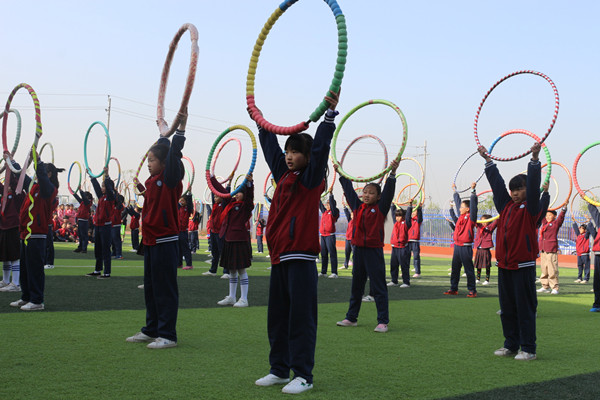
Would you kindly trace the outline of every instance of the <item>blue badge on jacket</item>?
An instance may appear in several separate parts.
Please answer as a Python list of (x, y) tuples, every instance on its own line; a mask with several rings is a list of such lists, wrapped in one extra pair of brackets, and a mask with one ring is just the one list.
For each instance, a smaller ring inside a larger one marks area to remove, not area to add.
[(157, 184), (158, 187), (161, 187), (162, 185), (162, 181), (158, 180), (156, 184)]

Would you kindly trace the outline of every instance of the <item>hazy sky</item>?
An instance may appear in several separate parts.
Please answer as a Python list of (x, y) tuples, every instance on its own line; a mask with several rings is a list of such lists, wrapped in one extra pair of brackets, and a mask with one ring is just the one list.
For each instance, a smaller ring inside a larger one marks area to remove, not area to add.
[[(553, 158), (571, 168), (576, 155), (585, 146), (599, 139), (596, 114), (600, 89), (598, 2), (520, 1), (442, 1), (414, 2), (339, 0), (339, 4), (347, 20), (349, 50), (339, 106), (342, 115), (366, 99), (379, 98), (392, 101), (402, 109), (408, 122), (408, 145), (404, 154), (423, 161), (424, 146), (427, 142), (426, 196), (438, 204), (446, 204), (451, 195), (449, 187), (460, 164), (474, 151), (473, 124), (476, 110), (487, 89), (504, 76), (518, 70), (536, 70), (548, 75), (557, 85), (561, 103), (557, 123), (546, 142)], [(189, 107), (190, 114), (184, 154), (192, 158), (196, 167), (195, 194), (201, 196), (206, 186), (204, 173), (208, 152), (218, 134), (231, 125), (243, 124), (258, 132), (246, 113), (245, 84), (251, 51), (262, 27), (279, 3), (275, 1), (106, 1), (102, 2), (1, 0), (0, 36), (3, 40), (3, 55), (0, 64), (0, 98), (5, 98), (18, 83), (29, 83), (39, 94), (44, 132), (41, 143), (49, 141), (54, 145), (57, 165), (67, 168), (75, 159), (83, 163), (83, 141), (89, 125), (96, 120), (107, 122), (108, 95), (112, 98), (110, 126), (112, 153), (126, 170), (136, 169), (147, 148), (159, 136), (155, 121), (159, 80), (169, 43), (182, 23), (192, 23), (198, 28), (200, 53), (196, 81)], [(306, 119), (321, 100), (332, 78), (336, 59), (337, 36), (333, 14), (323, 0), (300, 0), (284, 13), (267, 38), (259, 62), (255, 87), (257, 103), (269, 120), (280, 125), (292, 125)], [(486, 145), (507, 129), (523, 128), (542, 136), (550, 124), (554, 103), (550, 86), (538, 76), (522, 75), (505, 81), (490, 97), (480, 116), (480, 140)], [(391, 108), (370, 105), (352, 116), (340, 133), (338, 155), (356, 135), (375, 134), (386, 143), (390, 158), (398, 152), (402, 131), (400, 121)], [(190, 52), (190, 38), (186, 33), (178, 46), (171, 72), (166, 102), (169, 123), (180, 103)], [(354, 176), (368, 176), (382, 169), (383, 152), (375, 141), (357, 143), (347, 158), (347, 170)], [(12, 103), (23, 115), (22, 142), (16, 157), (21, 162), (35, 132), (32, 101), (22, 89)], [(597, 185), (597, 175), (592, 173), (600, 147), (590, 150), (581, 161), (579, 172), (581, 186), (588, 188)], [(533, 141), (515, 135), (502, 140), (494, 152), (503, 155), (521, 154)], [(93, 170), (99, 170), (104, 149), (100, 128), (90, 134), (89, 156)], [(474, 156), (461, 172), (458, 185), (465, 186), (481, 174), (483, 161)], [(217, 175), (227, 175), (237, 149), (227, 146), (217, 164)], [(268, 171), (260, 150), (255, 175), (258, 198)], [(507, 178), (525, 168), (526, 158), (500, 166)], [(246, 172), (250, 161), (249, 139), (239, 132), (244, 147), (239, 172)], [(557, 168), (555, 174), (564, 199), (567, 183), (565, 174)], [(418, 175), (413, 163), (407, 162), (398, 169)], [(11, 116), (8, 136), (11, 147), (16, 125)], [(59, 191), (66, 194), (66, 173)], [(397, 186), (409, 183), (403, 176)], [(308, 131), (313, 134), (317, 124), (313, 123)]]

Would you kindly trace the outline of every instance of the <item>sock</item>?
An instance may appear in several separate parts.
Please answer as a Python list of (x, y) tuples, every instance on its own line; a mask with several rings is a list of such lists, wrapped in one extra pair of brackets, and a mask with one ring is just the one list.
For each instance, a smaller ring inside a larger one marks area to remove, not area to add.
[(11, 262), (12, 278), (12, 283), (18, 286), (20, 286), (20, 260), (16, 260)]
[(247, 300), (248, 290), (249, 284), (249, 280), (247, 272), (244, 269), (244, 272), (240, 274), (240, 283), (241, 295), (241, 299)]
[(3, 280), (5, 284), (9, 284), (11, 282), (10, 281), (11, 261), (4, 261), (3, 264)]
[(234, 299), (236, 299), (237, 288), (238, 276), (237, 272), (230, 272), (229, 287), (229, 296), (233, 298)]

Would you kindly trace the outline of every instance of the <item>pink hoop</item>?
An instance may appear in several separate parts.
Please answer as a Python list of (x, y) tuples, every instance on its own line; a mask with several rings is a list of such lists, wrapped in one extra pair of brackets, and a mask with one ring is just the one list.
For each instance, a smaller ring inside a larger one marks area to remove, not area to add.
[[(239, 139), (234, 137), (230, 137), (221, 144), (216, 153), (213, 159), (211, 167), (211, 175), (216, 176), (214, 171), (217, 160), (221, 151), (227, 143), (233, 141), (237, 142), (238, 146), (238, 153), (234, 168), (232, 169), (234, 174), (237, 169), (240, 162), (242, 151), (242, 145)], [(229, 178), (225, 178), (223, 181), (219, 181), (220, 184), (224, 184), (229, 181)]]

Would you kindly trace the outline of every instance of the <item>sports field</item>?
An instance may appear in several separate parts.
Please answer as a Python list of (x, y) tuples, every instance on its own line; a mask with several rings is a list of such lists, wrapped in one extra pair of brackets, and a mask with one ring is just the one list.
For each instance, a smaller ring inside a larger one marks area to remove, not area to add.
[[(3, 344), (0, 359), (3, 381), (0, 387), (0, 399), (268, 399), (281, 396), (280, 387), (257, 387), (253, 381), (269, 372), (266, 309), (268, 291), (269, 259), (256, 253), (250, 275), (249, 308), (220, 307), (215, 304), (228, 293), (228, 281), (200, 275), (208, 269), (206, 241), (202, 241), (202, 249), (194, 256), (194, 270), (179, 272), (180, 306), (178, 324), (178, 346), (172, 349), (150, 350), (143, 344), (126, 343), (124, 339), (140, 330), (145, 318), (143, 292), (136, 287), (142, 283), (142, 257), (124, 251), (125, 260), (113, 261), (113, 278), (106, 280), (85, 277), (93, 268), (93, 250), (84, 255), (71, 253), (75, 244), (56, 244), (56, 269), (46, 271), (45, 311), (29, 313), (7, 306), (19, 293), (0, 293), (0, 330)], [(590, 284), (575, 284), (576, 269), (561, 268), (561, 292), (559, 296), (540, 295), (537, 321), (538, 359), (529, 363), (494, 356), (493, 351), (504, 344), (497, 309), (496, 270), (492, 270), (492, 285), (478, 287), (479, 298), (466, 299), (466, 278), (461, 279), (460, 295), (451, 297), (441, 295), (449, 286), (449, 259), (423, 258), (423, 277), (413, 280), (410, 289), (390, 288), (390, 331), (385, 334), (373, 333), (376, 322), (375, 303), (363, 303), (358, 328), (339, 328), (334, 324), (345, 317), (350, 292), (351, 271), (340, 270), (340, 279), (319, 278), (319, 320), (314, 389), (300, 395), (305, 398), (326, 399), (508, 399), (513, 398), (600, 399), (600, 349), (593, 344), (600, 325), (600, 315), (588, 312), (593, 300)]]

